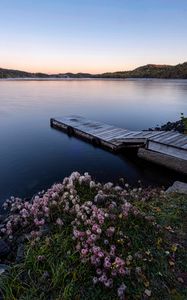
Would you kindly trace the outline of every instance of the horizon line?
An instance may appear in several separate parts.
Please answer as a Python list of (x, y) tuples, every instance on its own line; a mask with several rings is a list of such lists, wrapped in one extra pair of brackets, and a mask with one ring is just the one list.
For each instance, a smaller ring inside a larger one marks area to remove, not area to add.
[(0, 69), (16, 71), (25, 72), (25, 73), (38, 74), (55, 75), (71, 73), (74, 74), (84, 74), (97, 75), (101, 75), (107, 73), (127, 72), (128, 72), (132, 71), (140, 67), (147, 66), (176, 66), (187, 62), (187, 61), (184, 61), (184, 62), (176, 64), (166, 64), (150, 63), (143, 65), (138, 66), (133, 69), (123, 70), (111, 71), (107, 71), (100, 73), (93, 73), (80, 71), (78, 72), (69, 71), (62, 73), (64, 72), (57, 72), (59, 73), (52, 72), (48, 72), (46, 73), (41, 71), (37, 71), (31, 72), (33, 71), (27, 71), (19, 69), (15, 68), (17, 69), (2, 67), (0, 67)]

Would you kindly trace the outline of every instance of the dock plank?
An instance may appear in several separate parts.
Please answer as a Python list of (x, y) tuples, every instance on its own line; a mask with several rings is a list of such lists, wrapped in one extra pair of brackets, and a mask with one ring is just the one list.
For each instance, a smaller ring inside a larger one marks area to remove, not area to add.
[(125, 132), (127, 131), (122, 129), (121, 130), (117, 128), (114, 128), (116, 129), (105, 131), (107, 132), (100, 133), (99, 132), (98, 137), (103, 138), (111, 136), (117, 136), (115, 135), (119, 133), (120, 132), (126, 133)]
[(176, 146), (181, 147), (185, 146), (187, 142), (185, 138), (184, 138), (180, 140), (178, 140), (175, 144)]
[(154, 137), (150, 137), (150, 139), (154, 141), (158, 141), (159, 142), (160, 141), (164, 141), (165, 138), (173, 136), (173, 133), (171, 132), (167, 132), (169, 131), (165, 132), (160, 136)]

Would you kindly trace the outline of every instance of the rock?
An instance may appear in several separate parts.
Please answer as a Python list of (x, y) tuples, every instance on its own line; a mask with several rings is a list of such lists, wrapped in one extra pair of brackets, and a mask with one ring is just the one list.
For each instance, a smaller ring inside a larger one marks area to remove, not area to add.
[(157, 130), (172, 131), (177, 131), (181, 133), (184, 133), (185, 125), (184, 127), (184, 122), (181, 120), (179, 120), (175, 122), (168, 122), (165, 124), (161, 126), (158, 126), (158, 125), (153, 129), (151, 130)]
[(178, 181), (175, 181), (172, 186), (169, 187), (166, 191), (166, 193), (170, 193), (175, 192), (182, 194), (186, 194), (187, 196), (187, 183), (182, 182)]
[(17, 251), (16, 260), (17, 263), (20, 263), (24, 258), (24, 251), (25, 249), (24, 244), (19, 244)]
[(10, 268), (8, 265), (4, 264), (0, 264), (0, 277), (1, 275), (2, 274)]
[(8, 244), (3, 240), (0, 240), (0, 258), (3, 257), (8, 256), (8, 255), (10, 252), (10, 248)]

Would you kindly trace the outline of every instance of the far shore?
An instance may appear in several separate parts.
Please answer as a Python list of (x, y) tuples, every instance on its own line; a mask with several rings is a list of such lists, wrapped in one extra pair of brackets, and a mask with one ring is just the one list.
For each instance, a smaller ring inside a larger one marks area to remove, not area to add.
[(150, 81), (154, 80), (163, 81), (163, 80), (170, 81), (176, 81), (174, 80), (181, 81), (186, 81), (187, 79), (175, 78), (137, 78), (130, 78), (132, 77), (126, 78), (109, 78), (91, 77), (85, 77), (79, 78), (75, 77), (63, 78), (53, 78), (55, 77), (47, 78), (42, 78), (38, 77), (34, 78), (30, 77), (30, 78), (25, 77), (21, 78), (17, 77), (19, 78), (0, 78), (0, 81), (69, 81), (76, 80), (80, 81), (85, 80), (100, 80), (109, 81), (113, 80), (118, 81), (129, 81), (127, 80), (134, 81), (138, 80), (145, 81)]

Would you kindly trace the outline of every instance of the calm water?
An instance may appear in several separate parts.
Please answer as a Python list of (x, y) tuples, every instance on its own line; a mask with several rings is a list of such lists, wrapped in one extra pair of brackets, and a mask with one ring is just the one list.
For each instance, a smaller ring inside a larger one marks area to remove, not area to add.
[(81, 172), (88, 171), (97, 179), (102, 181), (109, 180), (116, 180), (121, 177), (125, 177), (132, 185), (140, 179), (146, 184), (163, 185), (167, 186), (180, 176), (145, 163), (145, 162), (133, 159), (123, 155), (114, 155), (75, 138), (70, 138), (65, 134), (50, 128), (49, 123), (50, 117), (56, 117), (67, 114), (76, 114), (129, 129), (146, 129), (152, 126), (160, 125), (166, 121), (179, 119), (180, 112), (187, 114), (187, 80), (181, 80), (66, 80), (62, 81), (0, 81), (0, 201), (11, 195), (17, 195), (27, 197), (38, 191), (48, 187), (54, 182), (62, 180), (64, 176), (69, 175), (74, 169)]

